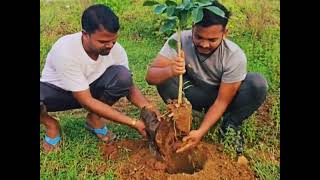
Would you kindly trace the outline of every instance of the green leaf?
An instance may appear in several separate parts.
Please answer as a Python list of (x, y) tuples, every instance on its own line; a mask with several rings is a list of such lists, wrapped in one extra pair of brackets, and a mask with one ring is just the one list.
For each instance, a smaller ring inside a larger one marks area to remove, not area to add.
[(160, 30), (161, 32), (165, 32), (170, 30), (174, 30), (173, 29), (176, 23), (176, 20), (174, 19), (170, 19), (166, 21), (163, 26), (161, 26)]
[(189, 0), (183, 0), (183, 4), (186, 5), (191, 3), (191, 1)]
[(197, 2), (204, 3), (210, 3), (215, 1), (217, 0), (196, 0)]
[(160, 14), (164, 12), (164, 10), (168, 7), (166, 5), (160, 4), (162, 5), (157, 5), (154, 10), (154, 11), (156, 14)]
[(185, 8), (184, 4), (181, 4), (177, 6), (176, 9), (179, 10), (183, 10)]
[(168, 17), (168, 19), (173, 20), (175, 20), (179, 17), (175, 16), (170, 16), (172, 17)]
[(199, 7), (195, 8), (192, 12), (192, 18), (194, 23), (197, 23), (202, 20), (203, 16), (203, 8), (202, 7)]
[(172, 38), (168, 41), (169, 46), (173, 49), (177, 50), (177, 40), (176, 40)]
[(166, 0), (165, 3), (167, 6), (177, 6), (177, 3), (171, 0)]
[(217, 7), (213, 6), (208, 6), (210, 7), (204, 7), (209, 10), (215, 14), (221, 17), (226, 18), (225, 15), (224, 11), (223, 11)]
[(185, 10), (188, 10), (192, 8), (193, 6), (191, 3), (185, 6)]
[(189, 10), (192, 6), (193, 5), (190, 0), (183, 0), (184, 9), (187, 10)]
[(216, 1), (214, 0), (196, 0), (198, 1), (193, 3), (197, 6), (203, 7), (204, 6), (208, 6), (212, 4), (212, 2)]
[(178, 16), (179, 16), (180, 24), (181, 29), (183, 29), (187, 26), (188, 18), (189, 17), (188, 14), (189, 11), (184, 10), (180, 12)]
[(168, 6), (167, 11), (167, 15), (170, 17), (174, 15), (175, 11), (175, 6)]
[(196, 2), (195, 5), (202, 7), (211, 5), (210, 1), (209, 3), (202, 3)]
[(160, 3), (155, 1), (148, 1), (150, 0), (146, 1), (143, 3), (143, 6), (152, 6)]

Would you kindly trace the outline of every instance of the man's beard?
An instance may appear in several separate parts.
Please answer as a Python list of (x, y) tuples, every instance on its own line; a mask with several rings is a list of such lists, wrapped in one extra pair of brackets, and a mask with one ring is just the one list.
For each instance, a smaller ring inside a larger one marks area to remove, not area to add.
[(201, 46), (196, 46), (196, 50), (197, 52), (198, 53), (205, 56), (208, 55), (212, 54), (214, 51), (215, 50), (199, 47)]
[(99, 55), (104, 56), (110, 55), (109, 54), (111, 50), (112, 49), (103, 49), (99, 51)]

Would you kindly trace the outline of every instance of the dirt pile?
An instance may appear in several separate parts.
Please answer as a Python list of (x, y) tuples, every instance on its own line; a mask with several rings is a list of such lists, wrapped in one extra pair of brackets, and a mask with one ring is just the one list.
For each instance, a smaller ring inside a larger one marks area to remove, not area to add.
[(196, 150), (192, 150), (181, 153), (176, 153), (176, 150), (184, 145), (182, 138), (188, 134), (190, 130), (192, 121), (192, 108), (190, 103), (185, 99), (181, 105), (178, 105), (176, 100), (169, 102), (167, 106), (167, 112), (161, 121), (160, 125), (157, 131), (155, 141), (161, 155), (162, 159), (166, 166), (166, 172), (173, 174), (178, 173), (187, 173), (191, 174), (202, 169), (205, 158), (206, 160), (206, 155), (201, 152)]
[[(105, 159), (117, 160), (117, 174), (120, 179), (254, 179), (254, 174), (248, 167), (248, 163), (238, 163), (225, 156), (217, 146), (201, 142), (197, 147), (181, 153), (176, 153), (176, 150), (184, 145), (182, 138), (188, 134), (190, 130), (192, 121), (192, 108), (190, 103), (185, 98), (182, 104), (178, 105), (176, 100), (169, 102), (167, 106), (167, 112), (161, 116), (161, 122), (158, 121), (155, 114), (145, 108), (141, 110), (141, 118), (145, 121), (148, 141), (138, 140), (140, 141), (123, 141), (115, 142), (101, 146)], [(157, 157), (153, 152), (157, 151)], [(154, 150), (150, 152), (150, 148)]]
[[(167, 170), (167, 164), (158, 160), (150, 153), (148, 143), (147, 141), (139, 140), (126, 140), (103, 145), (101, 149), (103, 152), (104, 158), (109, 159), (116, 160), (116, 173), (119, 179), (184, 179), (241, 179), (255, 179), (254, 174), (248, 166), (231, 159), (222, 153), (222, 148), (216, 145), (201, 142), (196, 149), (195, 148), (191, 154), (193, 159), (197, 159), (196, 164), (186, 167), (185, 165), (193, 161), (186, 162), (176, 161), (176, 167), (182, 166), (187, 168), (185, 169), (181, 169), (187, 173), (174, 172), (177, 174), (170, 174)], [(206, 157), (206, 160), (201, 158)]]

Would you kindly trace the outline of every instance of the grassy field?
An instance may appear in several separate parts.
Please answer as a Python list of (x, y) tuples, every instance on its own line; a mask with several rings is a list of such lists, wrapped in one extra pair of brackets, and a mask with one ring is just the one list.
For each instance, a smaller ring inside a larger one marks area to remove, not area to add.
[[(221, 0), (233, 13), (229, 26), (229, 38), (238, 44), (248, 56), (248, 72), (260, 72), (267, 78), (269, 85), (269, 91), (267, 100), (257, 113), (251, 116), (242, 127), (246, 140), (245, 155), (251, 161), (250, 166), (255, 172), (259, 179), (280, 179), (280, 65), (280, 9), (279, 0)], [(119, 42), (126, 50), (129, 60), (129, 65), (134, 75), (134, 80), (143, 93), (155, 101), (163, 109), (164, 105), (157, 97), (155, 88), (147, 85), (144, 79), (148, 65), (159, 51), (169, 34), (162, 34), (158, 31), (161, 24), (161, 18), (153, 14), (151, 8), (142, 7), (143, 0), (99, 0), (95, 1), (83, 0), (74, 1), (50, 0), (40, 0), (40, 13), (41, 17), (40, 28), (40, 73), (43, 68), (46, 56), (52, 45), (58, 38), (66, 34), (77, 32), (81, 30), (80, 20), (82, 11), (91, 4), (96, 2), (108, 4), (116, 13), (119, 17), (121, 26)], [(40, 169), (41, 179), (116, 179), (114, 162), (103, 160), (101, 153), (97, 147), (99, 143), (96, 137), (84, 130), (84, 124), (86, 111), (82, 109), (51, 114), (58, 118), (63, 131), (61, 147), (59, 151), (47, 154), (40, 151)], [(135, 139), (140, 137), (137, 132), (127, 127), (112, 123), (109, 126), (112, 131), (124, 139)], [(133, 117), (139, 117), (139, 110), (130, 104), (128, 107), (122, 108), (122, 112)], [(216, 128), (212, 128), (205, 140), (214, 143), (218, 143)], [(235, 157), (226, 143), (225, 152), (232, 157)], [(41, 126), (40, 140), (44, 135), (44, 127)], [(197, 127), (200, 123), (196, 121), (192, 127)]]

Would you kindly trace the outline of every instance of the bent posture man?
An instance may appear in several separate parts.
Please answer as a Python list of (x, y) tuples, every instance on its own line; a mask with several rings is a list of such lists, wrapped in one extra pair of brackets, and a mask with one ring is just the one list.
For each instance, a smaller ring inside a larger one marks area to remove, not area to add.
[(138, 88), (134, 85), (128, 65), (128, 59), (125, 51), (121, 45), (117, 42), (119, 26), (118, 17), (107, 7), (103, 5), (93, 5), (84, 11), (81, 19), (82, 25), (82, 32), (68, 35), (61, 37), (53, 46), (47, 56), (45, 64), (40, 81), (40, 119), (46, 128), (46, 134), (43, 145), (44, 149), (48, 151), (53, 150), (60, 139), (60, 126), (56, 119), (48, 115), (48, 112), (62, 111), (84, 107), (89, 111), (86, 122), (86, 127), (98, 136), (101, 140), (106, 141), (110, 140), (111, 135), (106, 126), (102, 118), (105, 118), (134, 128), (138, 130), (141, 135), (146, 135), (144, 122), (133, 119), (113, 109), (111, 105), (121, 98), (125, 96), (136, 106), (140, 108), (147, 107), (150, 109), (151, 105), (142, 94)]
[[(216, 1), (209, 5), (218, 8), (224, 12), (224, 16), (218, 15), (204, 8), (204, 16), (201, 21), (193, 25), (192, 30), (183, 31), (181, 39), (182, 43), (182, 52), (179, 57), (177, 52), (169, 46), (167, 41), (151, 65), (147, 72), (146, 79), (149, 84), (156, 85), (159, 94), (166, 103), (170, 99), (177, 99), (178, 93), (178, 75), (183, 74), (183, 87), (186, 98), (191, 102), (193, 109), (200, 111), (205, 110), (206, 114), (198, 130), (192, 130), (184, 140), (189, 142), (186, 146), (178, 151), (183, 151), (189, 148), (196, 146), (212, 126), (223, 116), (223, 120), (221, 128), (223, 138), (229, 126), (237, 132), (243, 121), (256, 111), (266, 98), (267, 90), (267, 83), (264, 77), (257, 73), (247, 73), (246, 67), (247, 63), (245, 54), (238, 45), (226, 38), (228, 30), (226, 26), (231, 13), (222, 5)], [(237, 152), (241, 154), (243, 142), (242, 138), (236, 139)], [(171, 38), (178, 39), (175, 33)]]

